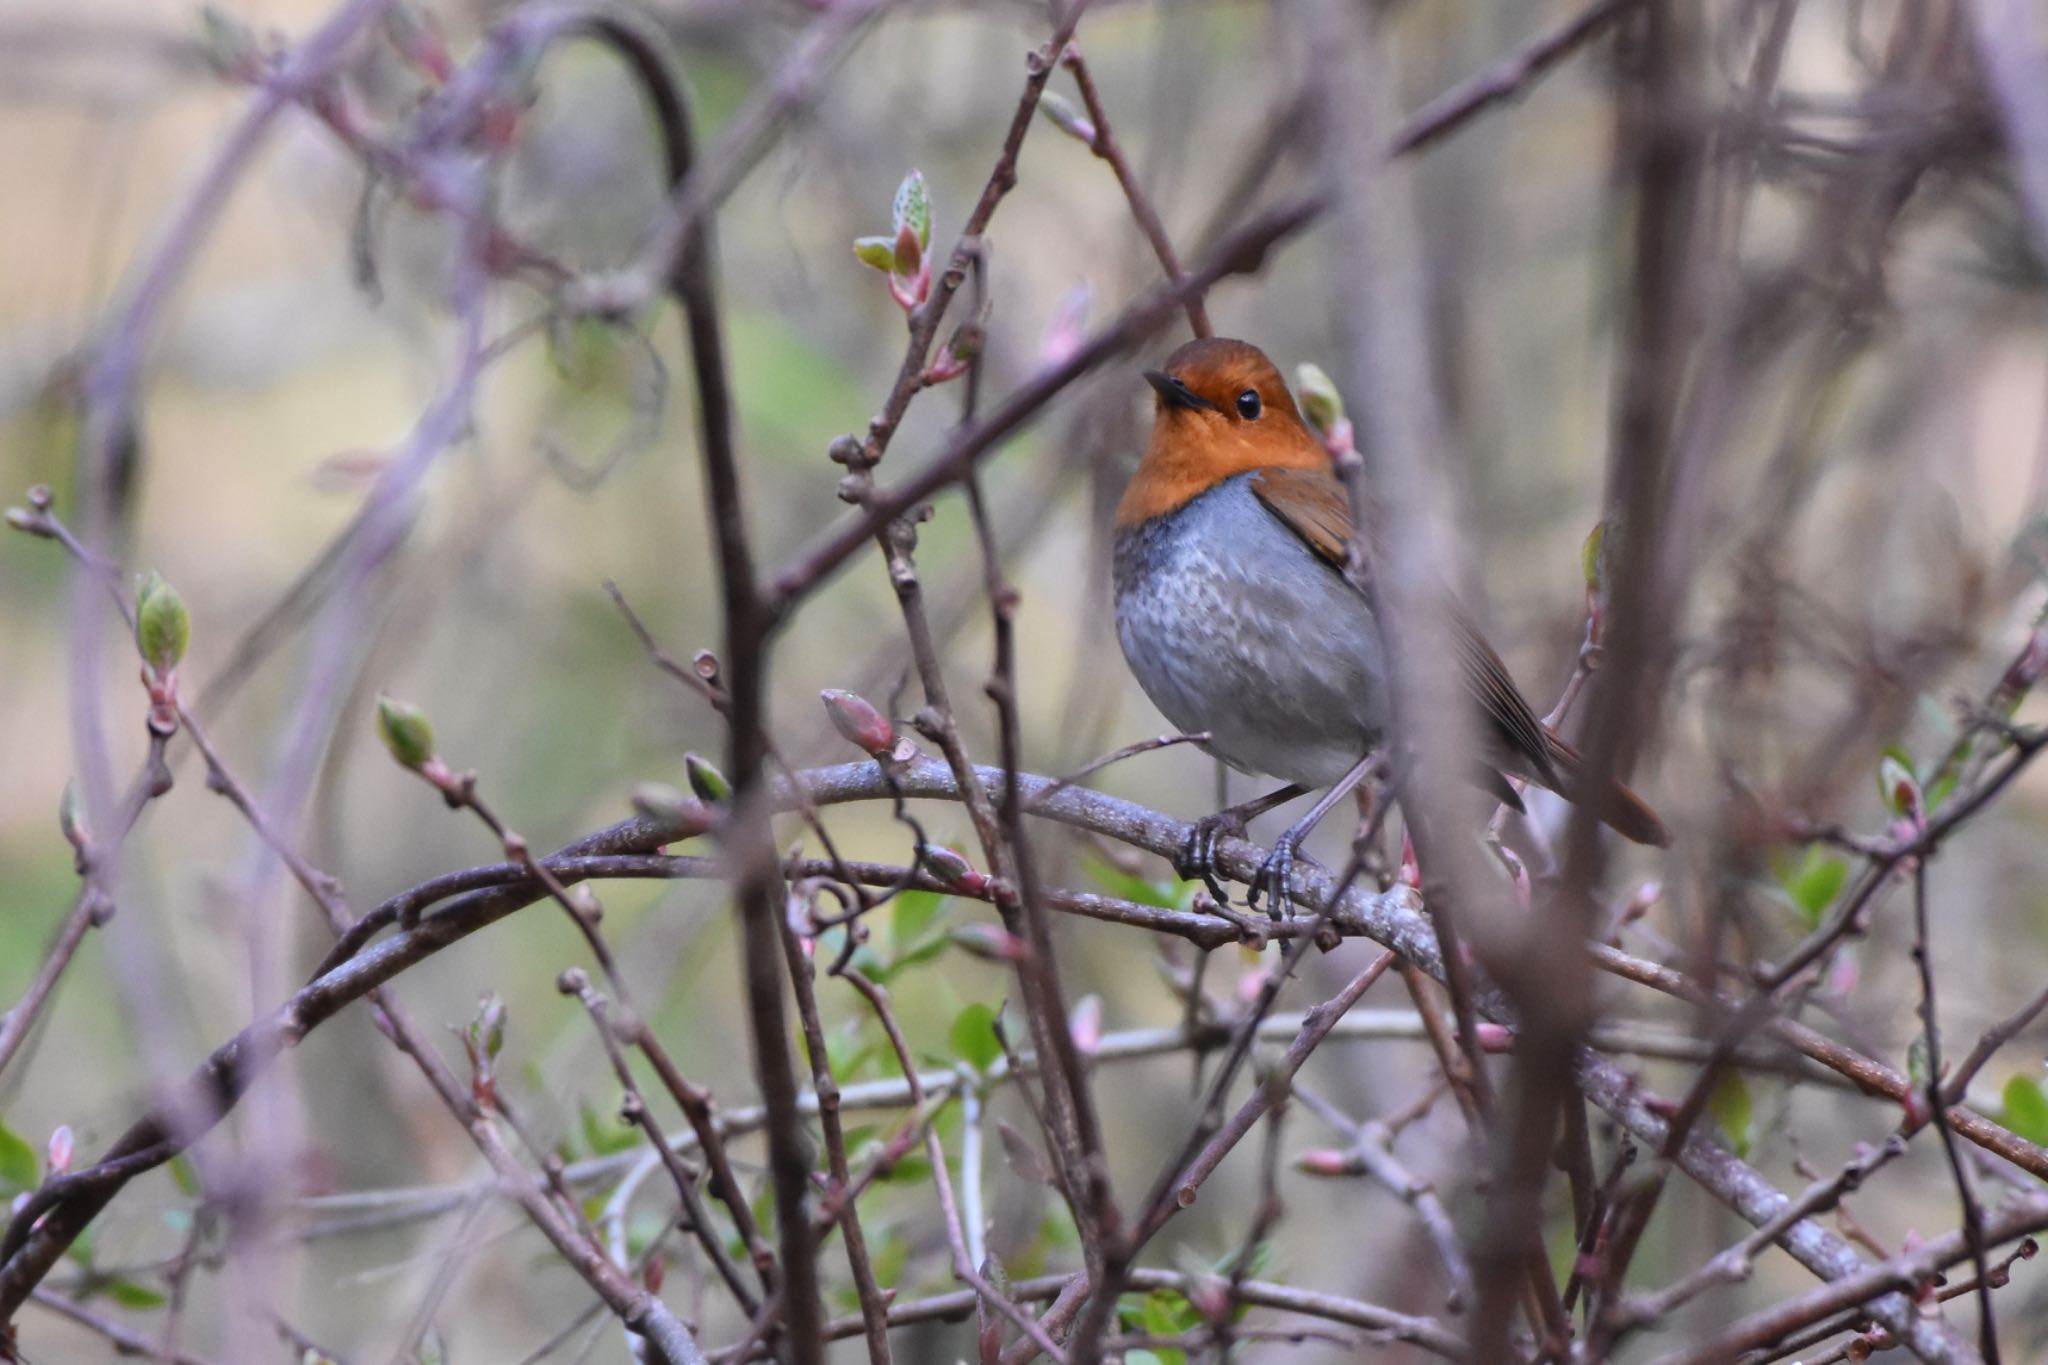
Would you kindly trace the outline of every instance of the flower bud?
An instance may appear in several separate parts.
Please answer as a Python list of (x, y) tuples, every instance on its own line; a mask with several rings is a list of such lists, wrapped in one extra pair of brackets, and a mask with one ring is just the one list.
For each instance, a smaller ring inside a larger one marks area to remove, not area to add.
[(1062, 299), (1048, 327), (1040, 348), (1042, 363), (1049, 368), (1063, 364), (1078, 351), (1084, 338), (1085, 326), (1092, 298), (1091, 288), (1084, 282), (1070, 289)]
[(1023, 941), (997, 925), (988, 923), (972, 923), (955, 927), (948, 931), (949, 940), (970, 955), (990, 962), (1015, 963), (1024, 960), (1027, 950)]
[(201, 49), (205, 59), (217, 75), (225, 79), (243, 81), (253, 79), (260, 70), (261, 52), (255, 35), (246, 23), (233, 13), (208, 3), (201, 10)]
[(1589, 592), (1598, 592), (1602, 587), (1604, 562), (1603, 558), (1606, 524), (1604, 520), (1595, 524), (1583, 542), (1581, 550), (1581, 565), (1585, 586)]
[(377, 700), (377, 721), (380, 737), (395, 760), (408, 769), (417, 771), (435, 757), (433, 728), (425, 714), (417, 708), (381, 693)]
[(59, 815), (60, 831), (68, 844), (75, 850), (82, 852), (85, 848), (89, 838), (84, 815), (82, 800), (75, 781), (67, 782), (60, 800)]
[(1304, 363), (1297, 368), (1296, 379), (1304, 417), (1319, 436), (1326, 436), (1345, 420), (1345, 411), (1341, 396), (1333, 380), (1319, 367), (1311, 363)]
[(176, 668), (184, 656), (190, 637), (189, 613), (181, 597), (159, 574), (153, 573), (145, 581), (137, 596), (136, 641), (145, 661), (161, 675)]
[(47, 1174), (52, 1177), (63, 1175), (69, 1171), (75, 1151), (75, 1141), (72, 1129), (67, 1125), (59, 1125), (52, 1133), (47, 1143), (45, 1157)]
[(1889, 812), (1898, 817), (1917, 821), (1924, 808), (1919, 783), (1902, 751), (1892, 749), (1881, 755), (1877, 776), (1881, 799)]
[(1351, 1174), (1350, 1161), (1344, 1152), (1328, 1148), (1316, 1148), (1302, 1152), (1295, 1160), (1296, 1169), (1306, 1174), (1328, 1177), (1336, 1177)]
[(495, 994), (486, 994), (480, 1002), (477, 1014), (469, 1027), (473, 1036), (482, 1055), (495, 1060), (503, 1047), (507, 1010), (504, 1001)]
[(836, 731), (845, 739), (873, 757), (884, 757), (895, 743), (895, 730), (888, 718), (869, 702), (855, 693), (837, 689), (824, 689), (819, 696)]
[(710, 813), (703, 802), (668, 783), (646, 782), (634, 787), (630, 800), (636, 813), (663, 828), (664, 832), (674, 831), (673, 837), (681, 838), (701, 833), (712, 824)]
[(1086, 145), (1093, 146), (1099, 134), (1096, 126), (1064, 96), (1047, 90), (1040, 96), (1039, 111), (1064, 132)]
[(393, 46), (405, 60), (438, 82), (446, 82), (452, 73), (453, 64), (445, 37), (433, 15), (423, 7), (406, 0), (402, 0), (386, 11), (385, 30)]
[(1094, 1055), (1101, 1045), (1103, 1005), (1099, 995), (1089, 994), (1078, 1001), (1071, 1010), (1069, 1022), (1070, 1036), (1079, 1055), (1084, 1057)]
[(943, 884), (953, 887), (961, 887), (980, 876), (964, 857), (954, 850), (940, 846), (928, 846), (922, 851), (920, 863), (921, 868)]
[(716, 804), (730, 801), (732, 794), (731, 784), (721, 770), (709, 761), (694, 753), (685, 755), (686, 774), (692, 791), (703, 801)]

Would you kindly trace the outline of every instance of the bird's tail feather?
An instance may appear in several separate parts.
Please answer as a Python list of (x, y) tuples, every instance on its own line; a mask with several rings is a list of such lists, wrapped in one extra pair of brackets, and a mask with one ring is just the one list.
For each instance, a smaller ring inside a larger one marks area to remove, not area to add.
[(1588, 774), (1582, 754), (1545, 726), (1549, 762), (1561, 782), (1560, 793), (1576, 804), (1588, 806), (1601, 820), (1630, 841), (1663, 848), (1671, 843), (1671, 833), (1652, 808), (1626, 786), (1611, 779), (1597, 779)]

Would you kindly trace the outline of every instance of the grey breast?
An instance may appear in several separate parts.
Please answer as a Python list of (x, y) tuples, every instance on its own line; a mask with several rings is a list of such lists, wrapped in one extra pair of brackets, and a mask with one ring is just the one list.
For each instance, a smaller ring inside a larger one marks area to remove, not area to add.
[(1207, 749), (1237, 769), (1313, 786), (1331, 785), (1374, 744), (1385, 719), (1384, 661), (1378, 631), (1365, 598), (1318, 558), (1250, 491), (1250, 474), (1230, 478), (1171, 514), (1117, 533), (1114, 572), (1119, 639), (1132, 670), (1155, 705), (1177, 728), (1211, 733)]

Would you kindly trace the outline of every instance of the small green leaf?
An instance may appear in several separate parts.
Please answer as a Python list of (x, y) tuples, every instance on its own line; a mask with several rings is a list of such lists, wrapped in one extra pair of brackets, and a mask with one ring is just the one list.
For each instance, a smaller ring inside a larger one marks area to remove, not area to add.
[(895, 240), (893, 236), (865, 236), (856, 239), (853, 244), (853, 252), (861, 262), (885, 273), (893, 271), (895, 264)]
[(1798, 864), (1790, 865), (1781, 872), (1781, 884), (1809, 928), (1817, 928), (1845, 884), (1849, 869), (1846, 860), (1815, 847), (1808, 847)]
[(921, 1155), (912, 1154), (904, 1156), (879, 1178), (883, 1183), (893, 1185), (922, 1185), (930, 1179), (931, 1167), (928, 1159)]
[(196, 1172), (187, 1154), (180, 1153), (167, 1163), (169, 1173), (179, 1191), (189, 1198), (198, 1198), (200, 1193), (200, 1184)]
[(634, 1148), (639, 1142), (638, 1131), (609, 1117), (601, 1116), (587, 1104), (580, 1104), (579, 1109), (580, 1129), (585, 1145), (593, 1156), (603, 1156)]
[(2006, 1082), (2002, 1092), (2003, 1122), (2010, 1130), (2036, 1144), (2048, 1145), (2048, 1096), (2038, 1082), (2029, 1076), (2015, 1075)]
[(687, 753), (685, 757), (686, 774), (691, 788), (701, 800), (713, 804), (729, 802), (732, 796), (731, 784), (722, 771), (710, 761), (694, 753)]
[(1001, 1047), (994, 1030), (996, 1012), (986, 1004), (977, 1002), (968, 1005), (956, 1016), (949, 1030), (949, 1041), (956, 1056), (979, 1072), (985, 1072), (1001, 1055)]
[(1085, 858), (1084, 870), (1105, 891), (1119, 898), (1158, 908), (1178, 910), (1187, 908), (1196, 889), (1196, 884), (1175, 879), (1152, 882), (1137, 874), (1125, 872), (1101, 858)]
[(899, 234), (906, 225), (914, 232), (920, 250), (929, 250), (932, 212), (929, 192), (920, 170), (913, 170), (898, 187), (892, 206), (892, 226)]
[(936, 891), (914, 889), (899, 893), (891, 906), (890, 939), (893, 950), (899, 955), (919, 942), (938, 914), (946, 898)]
[(12, 1193), (36, 1189), (40, 1181), (40, 1163), (32, 1145), (4, 1125), (0, 1123), (0, 1192)]
[(158, 573), (152, 573), (145, 581), (138, 594), (136, 606), (137, 614), (136, 639), (144, 660), (159, 672), (168, 672), (177, 666), (185, 654), (190, 635), (190, 617), (186, 606), (179, 594)]
[(164, 1293), (130, 1279), (115, 1277), (104, 1282), (99, 1288), (115, 1303), (122, 1307), (137, 1310), (147, 1310), (162, 1306), (167, 1300)]
[(1916, 1089), (1924, 1089), (1929, 1078), (1929, 1049), (1927, 1035), (1923, 1032), (1915, 1036), (1909, 1048), (1906, 1060), (1906, 1069), (1908, 1077)]
[(1737, 1156), (1747, 1158), (1750, 1150), (1753, 1107), (1747, 1084), (1740, 1072), (1729, 1069), (1720, 1079), (1709, 1098), (1708, 1108), (1711, 1116), (1729, 1140)]

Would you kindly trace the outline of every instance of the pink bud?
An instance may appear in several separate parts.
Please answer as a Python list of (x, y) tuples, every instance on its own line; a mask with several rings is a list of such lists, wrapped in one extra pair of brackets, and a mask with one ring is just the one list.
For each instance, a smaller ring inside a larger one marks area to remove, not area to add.
[(74, 1135), (68, 1125), (59, 1125), (50, 1136), (46, 1148), (46, 1165), (49, 1174), (53, 1176), (65, 1174), (71, 1166), (75, 1149)]
[(665, 1261), (658, 1255), (649, 1258), (643, 1266), (641, 1276), (644, 1287), (651, 1293), (659, 1294), (665, 1279)]
[(1075, 286), (1067, 292), (1055, 313), (1041, 344), (1041, 360), (1048, 368), (1062, 365), (1078, 351), (1082, 342), (1091, 299), (1091, 288), (1085, 282)]
[(1350, 1174), (1349, 1162), (1345, 1154), (1334, 1149), (1318, 1148), (1302, 1152), (1296, 1159), (1296, 1168), (1306, 1174), (1329, 1177), (1335, 1177)]
[(1014, 963), (1025, 960), (1028, 950), (1024, 942), (997, 925), (985, 923), (975, 923), (954, 927), (947, 936), (956, 945), (971, 955), (988, 961)]
[(1102, 1002), (1099, 996), (1091, 994), (1082, 998), (1072, 1009), (1069, 1024), (1071, 1037), (1078, 1052), (1084, 1056), (1092, 1056), (1099, 1048), (1102, 1036)]
[(837, 689), (826, 689), (819, 694), (833, 726), (842, 737), (873, 757), (880, 758), (893, 747), (896, 737), (893, 725), (876, 707), (855, 693)]
[(1397, 880), (1401, 884), (1417, 890), (1421, 888), (1422, 883), (1419, 865), (1411, 836), (1404, 832), (1400, 867)]
[(1504, 1025), (1489, 1021), (1477, 1023), (1474, 1027), (1475, 1037), (1482, 1050), (1494, 1054), (1506, 1053), (1513, 1049), (1514, 1033)]

